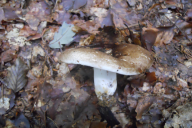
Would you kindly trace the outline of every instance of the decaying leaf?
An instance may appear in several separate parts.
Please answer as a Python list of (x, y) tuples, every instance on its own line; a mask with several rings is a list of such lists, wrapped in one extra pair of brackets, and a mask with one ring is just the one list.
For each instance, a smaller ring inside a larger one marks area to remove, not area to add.
[[(170, 116), (166, 122), (165, 123), (164, 128), (168, 128), (172, 127), (177, 128), (181, 127), (185, 128), (190, 127), (192, 126), (191, 120), (192, 116), (191, 114), (192, 110), (192, 106), (191, 108), (192, 103), (190, 102), (188, 103), (187, 103), (184, 105), (178, 106), (176, 109), (171, 112)], [(165, 116), (164, 114), (163, 116)]]
[(24, 26), (20, 31), (19, 35), (22, 36), (26, 37), (33, 36), (37, 33), (37, 32), (33, 30), (28, 26)]
[[(3, 88), (5, 89), (0, 88), (0, 97), (1, 95), (0, 102), (0, 115), (1, 115), (5, 114), (8, 110), (12, 109), (12, 108), (15, 104), (15, 94), (10, 90), (12, 89), (7, 89)], [(1, 124), (0, 126), (1, 128)]]
[(19, 34), (20, 30), (18, 28), (14, 28), (9, 32), (8, 32), (6, 37), (8, 38), (9, 44), (16, 45), (21, 47), (25, 45), (30, 45), (30, 42), (26, 40), (28, 39), (23, 36), (19, 36)]
[(13, 90), (14, 92), (18, 92), (20, 90), (26, 85), (27, 81), (26, 76), (28, 69), (28, 68), (23, 61), (19, 58), (17, 58), (15, 63), (16, 64), (12, 66), (7, 69), (8, 71), (8, 75), (6, 81), (7, 79), (7, 87)]
[(0, 18), (0, 22), (2, 22), (4, 20), (5, 21), (9, 21), (17, 19), (18, 17), (15, 11), (13, 10), (15, 9), (7, 8), (2, 8), (1, 6), (0, 10), (0, 14), (1, 14)]
[(39, 25), (41, 21), (51, 21), (50, 14), (51, 14), (51, 10), (48, 6), (45, 1), (34, 1), (33, 3), (32, 1), (29, 7), (30, 9), (25, 16), (26, 21), (31, 29), (36, 30), (38, 30), (38, 25)]
[(138, 104), (135, 111), (137, 112), (137, 114), (136, 119), (139, 120), (141, 119), (143, 112), (147, 111), (148, 109), (152, 104), (155, 99), (155, 98), (151, 96), (147, 96), (139, 100)]
[(14, 58), (15, 54), (16, 51), (14, 50), (10, 49), (2, 53), (0, 57), (1, 57), (1, 64), (5, 64), (3, 63), (10, 61)]
[(160, 27), (158, 28), (143, 28), (142, 34), (143, 42), (145, 42), (148, 50), (151, 50), (151, 48), (153, 45), (158, 46), (164, 44), (169, 44), (173, 38), (174, 37), (174, 33), (173, 28), (175, 27)]
[(76, 34), (72, 31), (72, 27), (75, 25), (68, 24), (64, 22), (63, 22), (62, 26), (57, 33), (56, 32), (54, 36), (54, 40), (53, 40), (49, 43), (49, 47), (54, 48), (58, 48), (62, 47), (62, 44), (69, 44), (72, 40), (73, 42), (73, 36)]
[(10, 106), (9, 101), (10, 99), (6, 97), (2, 97), (4, 98), (0, 98), (0, 115), (5, 114), (6, 110), (8, 110)]

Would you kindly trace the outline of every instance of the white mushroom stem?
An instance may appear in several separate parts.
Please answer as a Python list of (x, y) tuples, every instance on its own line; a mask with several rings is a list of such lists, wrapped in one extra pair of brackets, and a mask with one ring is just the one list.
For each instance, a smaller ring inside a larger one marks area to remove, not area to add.
[(117, 86), (117, 78), (116, 73), (100, 69), (96, 68), (94, 68), (94, 80), (95, 92), (98, 98), (101, 100), (103, 99), (102, 97), (105, 93), (107, 97), (114, 94), (116, 90)]

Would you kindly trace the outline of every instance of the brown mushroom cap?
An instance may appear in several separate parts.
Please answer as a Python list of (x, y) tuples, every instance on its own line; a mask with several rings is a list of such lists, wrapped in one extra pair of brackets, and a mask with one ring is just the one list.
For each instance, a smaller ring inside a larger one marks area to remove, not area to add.
[[(123, 56), (119, 58), (116, 58), (111, 56), (107, 54), (93, 49), (87, 48), (75, 48), (69, 49), (65, 51), (59, 56), (59, 60), (62, 62), (70, 64), (79, 64), (97, 68), (100, 69), (106, 70), (112, 72), (118, 73), (124, 75), (135, 75), (139, 74), (143, 71), (151, 66), (153, 62), (153, 59), (151, 55), (148, 51), (137, 45), (129, 44), (130, 47), (126, 47), (126, 49), (125, 49), (122, 47), (118, 46), (116, 50), (116, 51), (120, 51), (118, 49), (128, 50), (129, 52), (126, 52), (129, 57)], [(127, 59), (132, 59), (129, 61), (125, 59)], [(130, 52), (134, 52), (135, 53), (128, 53)], [(132, 50), (130, 49), (135, 48)], [(140, 66), (136, 65), (139, 64)], [(136, 60), (136, 64), (135, 62)]]
[(127, 62), (132, 63), (136, 66), (137, 69), (141, 70), (141, 72), (145, 71), (146, 69), (150, 68), (153, 62), (153, 57), (151, 53), (145, 49), (137, 45), (131, 44), (119, 44), (121, 45), (117, 45), (113, 50), (113, 56), (114, 56), (122, 60)]

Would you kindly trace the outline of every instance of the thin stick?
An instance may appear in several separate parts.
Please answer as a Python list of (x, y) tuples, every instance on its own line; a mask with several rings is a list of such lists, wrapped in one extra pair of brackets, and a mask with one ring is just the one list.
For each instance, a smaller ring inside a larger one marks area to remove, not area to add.
[(62, 47), (59, 41), (60, 51), (61, 53), (62, 51)]
[(50, 57), (46, 57), (46, 59), (50, 69), (51, 76), (53, 76), (53, 69), (50, 63), (49, 58)]
[(2, 93), (3, 103), (4, 105), (4, 85), (7, 85), (7, 82), (6, 84), (4, 80), (0, 78), (0, 80), (2, 84)]
[(47, 51), (47, 50), (44, 49), (41, 45), (42, 44), (38, 44), (44, 51), (46, 54), (51, 60), (54, 64), (55, 66), (56, 64), (56, 63), (52, 57), (51, 57)]
[(3, 103), (4, 105), (4, 85), (2, 83), (2, 93)]
[(57, 125), (51, 118), (47, 117), (48, 118), (54, 123), (57, 128), (59, 128)]
[(191, 42), (191, 41), (187, 35), (181, 30), (180, 29), (177, 25), (170, 20), (166, 15), (164, 15), (171, 23), (175, 25), (178, 30), (181, 31), (182, 34)]

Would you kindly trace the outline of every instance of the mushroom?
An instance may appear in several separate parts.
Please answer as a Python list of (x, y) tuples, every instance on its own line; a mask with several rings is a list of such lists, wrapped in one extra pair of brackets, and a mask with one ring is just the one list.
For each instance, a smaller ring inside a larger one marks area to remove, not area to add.
[(69, 64), (79, 64), (92, 67), (94, 68), (94, 82), (95, 90), (97, 97), (101, 100), (103, 100), (104, 96), (108, 97), (112, 95), (113, 95), (116, 90), (117, 86), (117, 78), (116, 73), (124, 75), (136, 75), (141, 73), (147, 69), (151, 66), (153, 62), (153, 58), (151, 54), (148, 51), (141, 47), (137, 45), (131, 44), (120, 44), (122, 45), (118, 45), (114, 50), (114, 54), (119, 58), (116, 58), (103, 52), (88, 48), (73, 48), (66, 50), (59, 56), (59, 60), (62, 62)]

